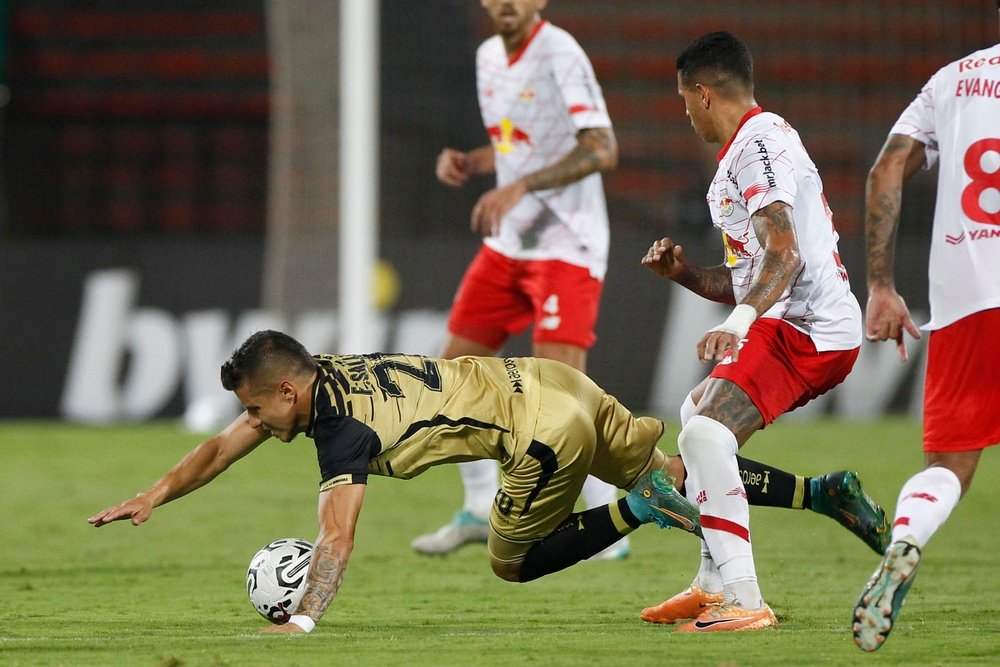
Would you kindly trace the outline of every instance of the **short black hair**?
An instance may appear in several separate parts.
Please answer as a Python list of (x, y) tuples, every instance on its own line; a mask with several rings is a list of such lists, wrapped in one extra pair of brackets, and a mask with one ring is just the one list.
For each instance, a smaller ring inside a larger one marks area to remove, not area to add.
[(683, 86), (688, 87), (700, 82), (721, 89), (728, 95), (734, 95), (738, 92), (753, 92), (753, 60), (748, 47), (739, 39), (730, 33), (723, 31), (719, 31), (706, 34), (691, 43), (677, 58), (676, 64)]
[(310, 372), (316, 368), (316, 362), (303, 345), (289, 335), (273, 330), (257, 331), (248, 337), (221, 367), (221, 382), (226, 391), (233, 391), (245, 382), (261, 380), (264, 375), (279, 370), (287, 373), (298, 374)]

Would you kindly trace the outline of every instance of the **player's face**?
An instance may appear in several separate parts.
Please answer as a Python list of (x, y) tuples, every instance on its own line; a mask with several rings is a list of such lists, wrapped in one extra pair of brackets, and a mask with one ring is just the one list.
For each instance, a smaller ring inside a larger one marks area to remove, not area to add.
[(547, 0), (481, 0), (481, 4), (489, 15), (493, 23), (495, 32), (503, 37), (508, 38), (518, 36), (524, 38), (533, 25), (536, 15), (547, 5)]
[(284, 381), (277, 386), (255, 392), (246, 382), (234, 391), (246, 411), (251, 427), (261, 430), (264, 434), (273, 436), (284, 442), (290, 442), (299, 431), (296, 419), (294, 389), (289, 389)]
[(678, 92), (685, 102), (686, 112), (696, 133), (705, 141), (711, 143), (717, 141), (712, 133), (707, 110), (705, 106), (702, 91), (697, 88), (688, 88), (684, 86), (678, 72)]

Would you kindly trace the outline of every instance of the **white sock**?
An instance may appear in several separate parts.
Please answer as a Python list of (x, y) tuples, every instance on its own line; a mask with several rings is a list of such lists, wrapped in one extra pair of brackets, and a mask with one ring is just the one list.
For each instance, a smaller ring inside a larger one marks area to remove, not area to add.
[[(700, 543), (700, 563), (699, 570), (692, 584), (706, 592), (715, 593), (721, 593), (723, 589), (721, 574), (712, 557), (708, 546), (703, 539)], [(685, 494), (688, 500), (694, 503), (696, 494), (692, 492), (693, 485), (685, 483)]]
[(709, 593), (721, 593), (723, 589), (721, 574), (712, 557), (707, 545), (703, 539), (700, 550), (701, 558), (699, 571), (693, 583), (702, 590)]
[(750, 609), (760, 608), (763, 603), (757, 583), (749, 532), (749, 507), (736, 460), (738, 445), (734, 434), (719, 422), (700, 415), (693, 415), (678, 437), (678, 445), (688, 472), (686, 489), (699, 507), (705, 539), (712, 557), (719, 570), (727, 597)]
[(697, 406), (693, 400), (690, 392), (689, 392), (682, 403), (679, 411), (680, 423), (682, 428), (686, 426), (691, 417), (694, 416)]
[(903, 485), (898, 498), (892, 532), (892, 542), (909, 537), (913, 538), (919, 547), (923, 548), (935, 532), (946, 520), (961, 498), (961, 484), (954, 472), (944, 467), (936, 466), (926, 469), (914, 475)]
[(583, 487), (582, 493), (585, 503), (586, 509), (591, 509), (598, 507), (605, 506), (617, 501), (618, 497), (618, 489), (614, 486), (603, 481), (593, 476), (588, 476)]
[(499, 486), (499, 467), (496, 461), (489, 459), (483, 459), (474, 461), (463, 462), (458, 464), (464, 487), (464, 500), (463, 509), (484, 520), (488, 519), (495, 496)]

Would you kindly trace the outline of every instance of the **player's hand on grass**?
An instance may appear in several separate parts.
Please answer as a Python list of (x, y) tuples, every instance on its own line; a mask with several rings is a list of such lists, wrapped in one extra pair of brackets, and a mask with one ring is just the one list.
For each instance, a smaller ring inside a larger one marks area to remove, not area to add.
[(899, 357), (902, 362), (907, 361), (907, 353), (904, 340), (904, 331), (908, 333), (915, 339), (921, 339), (920, 331), (913, 321), (903, 298), (891, 287), (870, 288), (866, 311), (866, 340), (873, 342), (891, 340), (896, 342)]
[(133, 525), (137, 526), (149, 519), (153, 508), (151, 502), (142, 496), (138, 496), (101, 511), (89, 518), (88, 522), (97, 527), (119, 520), (130, 519)]
[(526, 185), (521, 181), (516, 181), (508, 185), (488, 191), (482, 195), (472, 211), (471, 224), (472, 230), (484, 236), (492, 236), (498, 234), (502, 217), (519, 202), (528, 190)]
[(305, 634), (305, 630), (296, 624), (291, 622), (287, 622), (280, 625), (271, 625), (263, 628), (260, 632), (272, 634), (276, 633), (291, 634)]
[(686, 259), (682, 246), (673, 243), (670, 238), (666, 237), (654, 242), (640, 262), (655, 274), (666, 279), (675, 280), (682, 274), (688, 270), (689, 265)]

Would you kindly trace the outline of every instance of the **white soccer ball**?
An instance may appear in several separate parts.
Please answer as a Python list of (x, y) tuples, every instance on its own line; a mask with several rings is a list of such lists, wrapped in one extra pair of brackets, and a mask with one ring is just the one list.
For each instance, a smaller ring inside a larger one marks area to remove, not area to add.
[(296, 538), (284, 538), (272, 542), (261, 549), (251, 559), (247, 574), (247, 592), (251, 603), (260, 615), (275, 624), (285, 624), (296, 609), (303, 595), (312, 552), (314, 547), (310, 542)]

